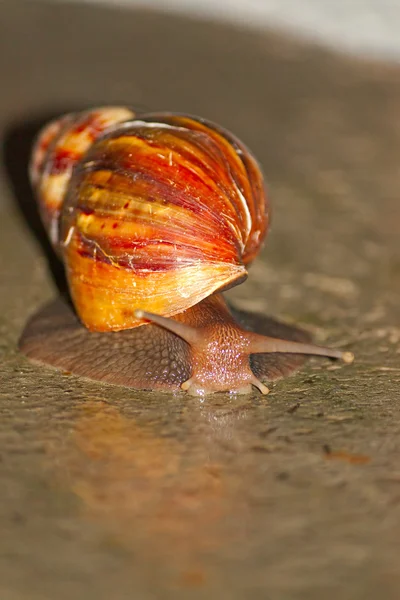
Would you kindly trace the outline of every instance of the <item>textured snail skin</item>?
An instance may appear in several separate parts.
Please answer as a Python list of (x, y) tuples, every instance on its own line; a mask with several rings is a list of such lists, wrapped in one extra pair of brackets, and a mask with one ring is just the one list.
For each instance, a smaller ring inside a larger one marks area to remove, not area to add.
[[(151, 324), (142, 327), (116, 332), (91, 332), (83, 327), (72, 308), (60, 298), (45, 306), (28, 322), (20, 341), (20, 350), (34, 361), (81, 376), (111, 384), (145, 390), (178, 391), (185, 382), (195, 378), (188, 391), (192, 395), (202, 395), (218, 391), (249, 392), (252, 383), (262, 380), (273, 381), (291, 373), (304, 363), (305, 357), (300, 354), (242, 354), (241, 349), (233, 343), (235, 335), (245, 332), (244, 326), (256, 328), (258, 332), (300, 342), (309, 340), (308, 334), (295, 328), (258, 315), (235, 312), (235, 322), (219, 296), (213, 296), (175, 318), (201, 329), (203, 325), (212, 335), (204, 340), (204, 346), (215, 343), (211, 353), (193, 351), (189, 344), (176, 335), (159, 326)], [(225, 344), (221, 343), (220, 336), (225, 338)]]
[(253, 385), (263, 393), (269, 393), (263, 382), (288, 374), (304, 362), (304, 354), (315, 354), (352, 361), (352, 354), (311, 345), (305, 333), (262, 317), (241, 313), (235, 318), (219, 291), (241, 282), (247, 275), (246, 268), (259, 251), (268, 226), (268, 205), (261, 171), (248, 149), (231, 134), (216, 125), (198, 118), (167, 113), (138, 115), (124, 107), (106, 107), (75, 115), (68, 115), (48, 125), (40, 134), (33, 152), (30, 173), (37, 195), (42, 218), (55, 249), (64, 262), (72, 301), (77, 317), (71, 307), (59, 300), (39, 311), (28, 324), (20, 340), (20, 348), (30, 359), (94, 379), (140, 389), (175, 390), (181, 388), (196, 396), (223, 390), (247, 394)]

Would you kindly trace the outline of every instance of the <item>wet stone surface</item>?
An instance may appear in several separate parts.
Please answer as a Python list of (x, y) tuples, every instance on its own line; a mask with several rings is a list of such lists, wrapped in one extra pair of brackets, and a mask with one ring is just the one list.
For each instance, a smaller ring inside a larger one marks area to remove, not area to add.
[[(399, 587), (400, 491), (400, 412), (399, 408), (400, 356), (399, 298), (400, 288), (400, 168), (400, 68), (341, 57), (269, 33), (249, 31), (161, 15), (109, 9), (5, 1), (0, 6), (1, 63), (0, 127), (3, 135), (0, 192), (0, 597), (5, 600), (172, 598), (265, 599), (397, 599)], [(41, 117), (73, 108), (114, 102), (200, 114), (232, 129), (255, 151), (267, 175), (274, 211), (273, 228), (260, 258), (254, 263), (249, 280), (229, 294), (238, 306), (272, 315), (307, 327), (319, 342), (347, 348), (357, 355), (352, 367), (314, 359), (294, 377), (275, 383), (267, 399), (258, 393), (238, 398), (220, 394), (202, 401), (186, 396), (137, 392), (98, 384), (29, 364), (16, 350), (17, 339), (30, 313), (58, 292), (51, 273), (62, 281), (56, 261), (50, 260), (26, 179), (27, 151)]]

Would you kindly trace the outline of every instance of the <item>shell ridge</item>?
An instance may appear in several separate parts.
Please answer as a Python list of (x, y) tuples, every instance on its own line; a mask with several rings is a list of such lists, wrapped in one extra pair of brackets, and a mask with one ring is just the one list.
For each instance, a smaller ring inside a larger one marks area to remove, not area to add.
[(205, 120), (173, 113), (149, 113), (136, 117), (131, 110), (120, 107), (110, 107), (73, 115), (50, 126), (32, 162), (32, 180), (39, 178), (38, 188), (43, 218), (54, 245), (60, 248), (64, 257), (70, 291), (80, 319), (89, 329), (101, 331), (127, 329), (140, 324), (133, 314), (135, 308), (170, 316), (185, 310), (211, 294), (243, 278), (245, 266), (254, 255), (265, 231), (267, 215), (263, 195), (262, 176), (250, 153), (228, 132)]

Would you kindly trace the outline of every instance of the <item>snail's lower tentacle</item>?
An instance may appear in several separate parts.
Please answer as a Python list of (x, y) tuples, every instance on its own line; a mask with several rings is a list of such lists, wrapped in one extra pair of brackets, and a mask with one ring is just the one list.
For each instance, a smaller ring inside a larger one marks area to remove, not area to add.
[(270, 391), (268, 387), (266, 386), (260, 381), (255, 377), (253, 378), (251, 382), (253, 386), (257, 388), (263, 395), (267, 395)]

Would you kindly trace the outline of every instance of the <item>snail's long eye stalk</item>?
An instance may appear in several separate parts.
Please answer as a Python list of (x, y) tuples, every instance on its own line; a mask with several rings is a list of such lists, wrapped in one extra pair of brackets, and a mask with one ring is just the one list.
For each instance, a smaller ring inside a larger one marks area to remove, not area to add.
[(190, 326), (174, 320), (156, 314), (141, 310), (135, 310), (134, 316), (139, 319), (145, 319), (154, 323), (170, 331), (180, 337), (189, 344), (194, 344), (200, 340), (200, 333), (194, 328)]
[(333, 349), (312, 344), (298, 342), (263, 336), (257, 334), (251, 333), (251, 341), (249, 349), (249, 353), (291, 353), (312, 355), (316, 355), (339, 359), (348, 364), (353, 362), (355, 356), (350, 352), (343, 352), (339, 350)]

